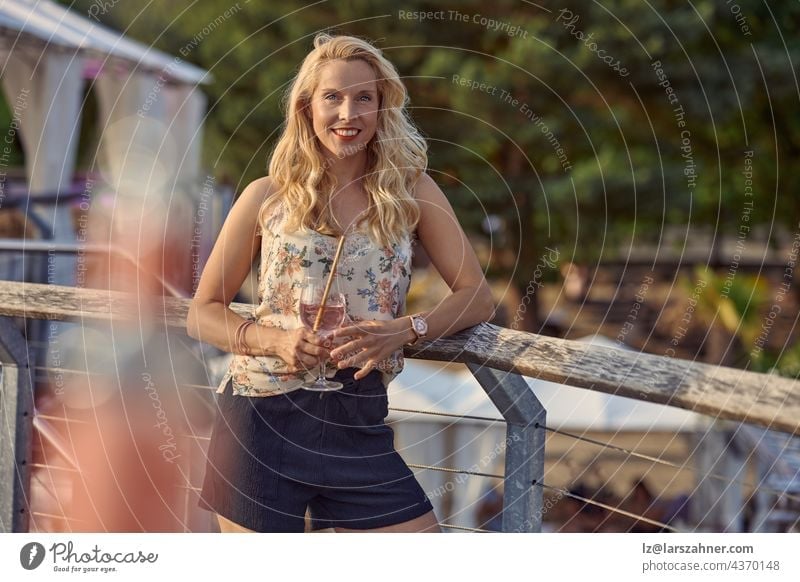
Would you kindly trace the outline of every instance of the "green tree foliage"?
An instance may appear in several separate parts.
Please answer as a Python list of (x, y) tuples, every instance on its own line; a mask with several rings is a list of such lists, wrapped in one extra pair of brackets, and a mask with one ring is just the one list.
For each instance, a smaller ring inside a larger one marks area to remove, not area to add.
[[(215, 173), (239, 184), (264, 174), (268, 155), (281, 126), (280, 95), (310, 46), (314, 33), (323, 29), (373, 39), (397, 66), (410, 90), (412, 115), (430, 141), (430, 170), (454, 202), (466, 227), (477, 230), (486, 212), (504, 217), (506, 242), (520, 259), (500, 267), (524, 288), (543, 245), (559, 245), (564, 259), (593, 260), (613, 254), (616, 248), (658, 241), (665, 224), (708, 225), (733, 235), (740, 226), (746, 202), (753, 201), (749, 223), (778, 221), (794, 229), (800, 213), (800, 198), (794, 190), (800, 168), (790, 162), (800, 153), (800, 118), (797, 114), (800, 4), (793, 2), (766, 3), (756, 0), (639, 1), (575, 2), (499, 0), (395, 3), (385, 0), (316, 3), (206, 0), (194, 2), (118, 2), (98, 18), (136, 39), (178, 56), (200, 34), (202, 39), (184, 58), (211, 71), (209, 116), (206, 125), (205, 160)], [(744, 171), (746, 151), (752, 151), (753, 196), (746, 196)], [(437, 12), (441, 18), (421, 19), (407, 15), (415, 11)], [(454, 75), (477, 83), (476, 89), (454, 82)], [(232, 8), (237, 12), (221, 22), (219, 17)], [(94, 2), (75, 2), (85, 12)]]

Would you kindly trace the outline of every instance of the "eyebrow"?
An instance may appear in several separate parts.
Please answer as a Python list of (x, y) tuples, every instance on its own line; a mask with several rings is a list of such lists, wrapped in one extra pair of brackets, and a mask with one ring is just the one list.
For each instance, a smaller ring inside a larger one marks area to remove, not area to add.
[[(332, 88), (323, 88), (325, 89), (320, 89), (320, 92), (341, 92), (341, 90)], [(358, 92), (359, 93), (368, 93), (373, 94), (376, 92), (373, 90), (367, 90), (365, 89)]]

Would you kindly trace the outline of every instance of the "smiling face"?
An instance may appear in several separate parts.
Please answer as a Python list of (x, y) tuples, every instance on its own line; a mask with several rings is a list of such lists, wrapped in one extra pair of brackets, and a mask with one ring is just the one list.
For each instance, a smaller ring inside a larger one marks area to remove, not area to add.
[(334, 60), (323, 66), (320, 72), (319, 82), (311, 98), (311, 111), (314, 131), (321, 144), (328, 153), (339, 158), (343, 158), (363, 152), (377, 130), (379, 99), (376, 77), (372, 68), (363, 60), (344, 61)]

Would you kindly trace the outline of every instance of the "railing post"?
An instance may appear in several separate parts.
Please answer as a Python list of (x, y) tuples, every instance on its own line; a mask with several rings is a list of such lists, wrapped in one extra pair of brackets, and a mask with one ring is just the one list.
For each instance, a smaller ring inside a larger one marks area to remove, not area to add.
[(470, 363), (468, 367), (507, 422), (502, 528), (503, 532), (541, 532), (543, 512), (543, 490), (540, 485), (544, 476), (545, 430), (546, 411), (523, 378), (519, 374), (500, 371)]
[(11, 318), (0, 317), (0, 397), (0, 532), (28, 532), (29, 526), (30, 467), (31, 461), (33, 421), (34, 414), (31, 369), (28, 358), (25, 340)]

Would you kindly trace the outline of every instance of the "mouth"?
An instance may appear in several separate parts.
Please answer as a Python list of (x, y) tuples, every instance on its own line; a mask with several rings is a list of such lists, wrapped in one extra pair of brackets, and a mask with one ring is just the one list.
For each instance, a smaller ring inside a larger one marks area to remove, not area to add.
[(360, 129), (352, 128), (333, 128), (331, 131), (340, 138), (345, 139), (351, 139), (357, 136), (361, 131)]

